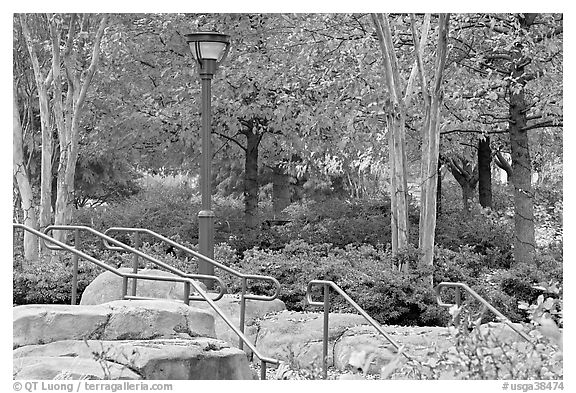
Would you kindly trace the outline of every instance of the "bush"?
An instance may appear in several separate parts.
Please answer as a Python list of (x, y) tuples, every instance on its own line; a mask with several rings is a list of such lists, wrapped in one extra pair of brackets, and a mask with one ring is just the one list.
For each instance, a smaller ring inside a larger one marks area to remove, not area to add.
[[(395, 371), (394, 378), (427, 379), (465, 379), (546, 380), (563, 378), (563, 355), (562, 332), (558, 327), (557, 321), (561, 321), (563, 306), (561, 295), (563, 289), (557, 283), (540, 287), (539, 289), (553, 295), (545, 300), (543, 295), (539, 296), (536, 302), (530, 305), (526, 303), (520, 304), (520, 308), (529, 311), (529, 321), (523, 324), (523, 329), (531, 338), (532, 342), (527, 342), (515, 336), (511, 341), (494, 329), (479, 328), (474, 316), (466, 306), (450, 310), (453, 317), (451, 331), (455, 344), (449, 348), (430, 348), (428, 360), (422, 361), (412, 359)], [(545, 389), (547, 385), (543, 384), (541, 389)]]
[[(312, 244), (302, 241), (290, 242), (282, 251), (276, 251), (252, 249), (245, 252), (244, 258), (240, 263), (240, 269), (255, 274), (270, 275), (278, 279), (282, 286), (280, 297), (286, 304), (288, 309), (299, 311), (305, 310), (316, 311), (317, 309), (306, 304), (305, 300), (307, 283), (312, 279), (332, 280), (373, 317), (381, 323), (405, 325), (440, 325), (446, 320), (446, 313), (437, 306), (432, 290), (422, 285), (422, 273), (412, 268), (413, 273), (401, 273), (394, 269), (394, 262), (389, 251), (368, 245), (355, 246), (351, 245), (341, 249), (330, 244)], [(332, 295), (332, 310), (340, 312), (356, 312), (341, 296)], [(267, 288), (256, 285), (251, 288), (259, 293), (265, 293)], [(319, 289), (312, 295), (316, 299), (322, 297)]]
[(435, 239), (437, 245), (455, 251), (459, 251), (464, 247), (468, 247), (475, 252), (482, 255), (482, 264), (487, 267), (498, 268), (507, 268), (511, 266), (513, 261), (513, 253), (511, 240), (513, 236), (513, 222), (507, 215), (501, 214), (489, 209), (478, 209), (472, 211), (469, 216), (463, 216), (461, 212), (453, 212), (441, 215), (438, 219)]
[[(13, 275), (13, 304), (17, 305), (30, 304), (71, 304), (72, 280), (72, 264), (69, 256), (62, 255), (62, 261), (55, 257), (44, 255), (39, 261), (29, 265), (24, 269), (15, 269)], [(95, 277), (102, 272), (100, 268), (89, 262), (79, 260), (78, 283), (77, 298), (79, 300), (84, 290)]]

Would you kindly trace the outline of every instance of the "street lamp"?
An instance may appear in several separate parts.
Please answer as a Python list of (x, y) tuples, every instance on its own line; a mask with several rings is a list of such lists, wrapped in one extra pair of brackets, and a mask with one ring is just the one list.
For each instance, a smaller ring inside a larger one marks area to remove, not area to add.
[[(199, 32), (185, 35), (193, 56), (197, 62), (202, 88), (202, 110), (201, 114), (202, 120), (202, 149), (200, 179), (202, 204), (201, 210), (198, 214), (199, 220), (199, 251), (203, 255), (213, 259), (214, 255), (214, 214), (211, 208), (211, 89), (211, 81), (218, 67), (226, 58), (230, 44), (230, 37), (224, 34), (211, 32)], [(206, 262), (199, 260), (198, 264), (199, 274), (214, 275), (214, 267)], [(213, 282), (208, 280), (204, 282), (209, 289), (213, 287)]]

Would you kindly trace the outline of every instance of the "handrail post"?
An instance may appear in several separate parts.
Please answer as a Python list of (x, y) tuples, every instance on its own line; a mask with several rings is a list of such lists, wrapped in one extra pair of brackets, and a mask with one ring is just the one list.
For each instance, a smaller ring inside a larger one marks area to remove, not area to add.
[(329, 291), (330, 287), (329, 284), (324, 284), (324, 311), (323, 342), (323, 378), (327, 380), (328, 355), (328, 334), (329, 318), (330, 302)]
[(123, 276), (122, 287), (122, 300), (125, 300), (125, 298), (127, 294), (128, 281), (128, 277), (127, 276)]
[(461, 293), (460, 288), (458, 285), (455, 289), (455, 298), (456, 304), (458, 308), (461, 306)]
[(262, 380), (266, 380), (266, 362), (263, 360), (261, 360), (260, 375), (260, 379)]
[[(139, 257), (137, 253), (133, 254), (133, 273), (135, 274), (139, 273), (138, 272)], [(134, 249), (139, 250), (140, 244), (140, 236), (139, 232), (135, 232), (134, 235)], [(137, 279), (133, 277), (132, 282), (132, 296), (136, 296), (137, 286)]]
[(186, 305), (189, 305), (190, 299), (190, 284), (189, 282), (185, 282), (184, 285), (184, 289), (183, 300)]
[[(71, 304), (76, 306), (77, 301), (78, 279), (78, 264), (79, 258), (77, 254), (73, 254), (72, 257), (73, 270), (72, 275), (72, 289)], [(79, 229), (75, 229), (74, 232), (75, 239), (75, 243), (74, 247), (78, 250), (80, 250), (80, 233)]]
[[(241, 281), (242, 291), (241, 289), (240, 308), (240, 330), (243, 334), (244, 332), (245, 318), (246, 302), (245, 295), (247, 287), (247, 279), (246, 277), (242, 277)], [(243, 342), (240, 338), (239, 343), (239, 349), (243, 350)]]

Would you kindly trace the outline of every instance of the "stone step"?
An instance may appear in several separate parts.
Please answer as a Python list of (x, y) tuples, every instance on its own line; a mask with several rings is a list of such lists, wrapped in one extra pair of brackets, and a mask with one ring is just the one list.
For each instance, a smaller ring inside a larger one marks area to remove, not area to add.
[(162, 380), (241, 380), (253, 379), (245, 353), (220, 340), (202, 337), (185, 339), (121, 340), (117, 341), (103, 340), (63, 340), (41, 345), (29, 345), (13, 350), (14, 379), (52, 379), (58, 374), (68, 375), (70, 379), (90, 378), (95, 379), (129, 379)]
[[(96, 305), (121, 299), (121, 293), (122, 279), (111, 272), (103, 272), (86, 287), (81, 299), (81, 305)], [(143, 280), (139, 280), (137, 286), (137, 295), (145, 297), (156, 297), (174, 300), (181, 300), (183, 295), (183, 283), (177, 283)], [(280, 299), (269, 301), (247, 300), (246, 305), (245, 325), (247, 334), (252, 334), (249, 326), (256, 320), (268, 314), (285, 310), (286, 306)], [(190, 301), (190, 307), (204, 310), (212, 315), (215, 321), (215, 337), (238, 346), (239, 341), (238, 336), (211, 307), (206, 301)], [(232, 294), (226, 294), (219, 300), (215, 302), (237, 328), (240, 323), (240, 296)], [(175, 276), (171, 273), (158, 270), (140, 270), (140, 273), (150, 275)], [(121, 268), (125, 271), (131, 271), (131, 269)]]
[[(284, 311), (258, 320), (256, 324), (250, 327), (250, 331), (255, 333), (249, 337), (256, 343), (256, 348), (264, 355), (288, 362), (298, 367), (306, 369), (311, 368), (321, 369), (323, 349), (323, 313)], [(362, 369), (371, 374), (379, 374), (381, 369), (398, 355), (395, 347), (360, 315), (351, 313), (330, 313), (328, 335), (328, 365), (339, 370), (352, 369)], [(405, 346), (405, 352), (411, 356), (426, 357), (432, 342), (443, 346), (453, 346), (453, 340), (448, 329), (441, 327), (415, 327), (381, 326), (400, 346)]]
[(110, 340), (170, 338), (215, 337), (214, 317), (208, 312), (171, 301), (138, 301), (120, 300), (101, 305), (83, 306), (61, 305), (27, 305), (13, 307), (13, 348), (28, 345), (41, 344), (70, 339), (83, 340), (87, 339)]

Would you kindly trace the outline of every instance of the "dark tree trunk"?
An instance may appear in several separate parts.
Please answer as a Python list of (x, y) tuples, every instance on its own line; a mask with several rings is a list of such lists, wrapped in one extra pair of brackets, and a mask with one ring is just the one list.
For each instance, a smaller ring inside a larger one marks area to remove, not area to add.
[(472, 166), (471, 162), (463, 157), (453, 157), (448, 160), (448, 165), (451, 172), (456, 180), (462, 188), (463, 208), (464, 215), (467, 215), (471, 210), (471, 205), (470, 203), (473, 198), (475, 188), (478, 181), (478, 166), (476, 165)]
[(483, 139), (479, 139), (478, 144), (478, 179), (479, 201), (481, 206), (485, 208), (492, 208), (492, 194), (491, 171), (491, 165), (492, 155), (490, 145), (490, 140), (488, 136)]
[(273, 210), (275, 217), (280, 217), (282, 214), (282, 210), (287, 207), (290, 203), (291, 192), (290, 185), (290, 177), (285, 171), (283, 167), (277, 166), (273, 169), (273, 187), (272, 191), (273, 205)]
[(464, 211), (467, 215), (471, 210), (471, 202), (473, 199), (475, 188), (475, 184), (472, 184), (468, 182), (465, 182), (460, 184), (462, 188), (463, 212)]
[[(530, 62), (524, 56), (522, 45), (518, 43), (512, 50), (511, 75), (509, 87), (509, 128), (512, 168), (512, 184), (514, 188), (514, 199), (515, 213), (514, 217), (515, 227), (515, 237), (514, 252), (515, 262), (529, 264), (533, 261), (535, 249), (534, 200), (534, 194), (531, 183), (531, 162), (528, 133), (525, 129), (527, 122), (526, 114), (528, 109), (525, 94), (525, 65)], [(528, 30), (535, 19), (536, 14), (525, 14), (519, 17), (521, 27)]]
[[(510, 106), (510, 119), (509, 128), (512, 164), (512, 182), (514, 189), (514, 199), (515, 213), (514, 217), (515, 227), (515, 237), (514, 254), (516, 263), (532, 263), (535, 251), (535, 231), (533, 206), (534, 202), (534, 194), (531, 183), (531, 162), (528, 133), (522, 129), (526, 126), (526, 103), (523, 88), (516, 92), (511, 89)], [(523, 69), (516, 69), (514, 77), (522, 78)]]
[(244, 190), (245, 216), (245, 223), (248, 228), (256, 228), (258, 224), (257, 212), (258, 208), (258, 195), (259, 191), (258, 180), (258, 149), (261, 138), (259, 134), (255, 133), (251, 130), (249, 130), (244, 133), (247, 138), (247, 142), (245, 154), (245, 167)]

